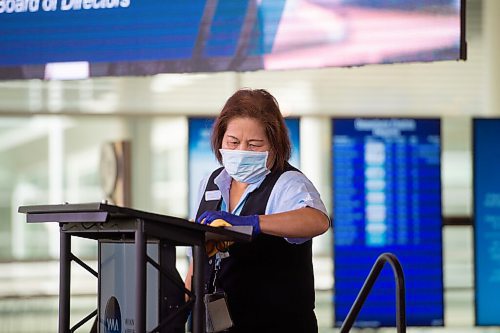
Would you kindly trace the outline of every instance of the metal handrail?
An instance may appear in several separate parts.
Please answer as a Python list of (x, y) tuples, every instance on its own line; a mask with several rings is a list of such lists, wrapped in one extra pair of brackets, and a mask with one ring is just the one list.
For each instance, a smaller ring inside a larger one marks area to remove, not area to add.
[(406, 320), (405, 297), (405, 286), (403, 269), (399, 261), (395, 255), (391, 253), (383, 253), (378, 257), (369, 274), (340, 329), (340, 333), (346, 333), (350, 331), (360, 311), (380, 273), (386, 262), (390, 264), (393, 270), (396, 284), (396, 317), (397, 333), (406, 333)]

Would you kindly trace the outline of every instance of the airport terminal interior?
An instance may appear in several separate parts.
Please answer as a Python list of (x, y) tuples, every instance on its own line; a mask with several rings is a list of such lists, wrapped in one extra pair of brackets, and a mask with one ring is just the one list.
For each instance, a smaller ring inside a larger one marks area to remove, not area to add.
[[(444, 323), (436, 326), (408, 326), (408, 332), (500, 332), (500, 325), (477, 325), (475, 303), (473, 203), (473, 118), (500, 118), (500, 22), (500, 0), (466, 0), (467, 60), (384, 64), (349, 67), (270, 71), (170, 74), (134, 77), (100, 77), (76, 80), (6, 80), (0, 82), (0, 332), (56, 332), (58, 323), (59, 263), (59, 229), (57, 224), (27, 224), (25, 215), (18, 213), (18, 207), (28, 205), (97, 202), (107, 199), (102, 188), (100, 162), (102, 145), (109, 142), (126, 142), (130, 143), (131, 191), (130, 206), (136, 209), (189, 219), (193, 216), (190, 210), (189, 161), (189, 121), (201, 117), (215, 117), (228, 97), (240, 87), (267, 88), (277, 99), (286, 118), (300, 118), (300, 168), (316, 186), (329, 212), (333, 215), (332, 164), (332, 119), (346, 119), (356, 117), (431, 119), (440, 119), (440, 150), (442, 229), (442, 256)], [(316, 313), (320, 333), (336, 332), (334, 313), (334, 229), (314, 239), (313, 250), (316, 296)], [(73, 263), (71, 290), (71, 322), (75, 323), (97, 307), (97, 283), (95, 277)], [(72, 252), (96, 269), (97, 247), (95, 241), (75, 237)], [(177, 247), (176, 266), (182, 277), (187, 269), (186, 247)], [(394, 332), (396, 327), (352, 328), (357, 332)], [(90, 322), (77, 331), (90, 332)], [(500, 297), (500, 290), (491, 290)]]

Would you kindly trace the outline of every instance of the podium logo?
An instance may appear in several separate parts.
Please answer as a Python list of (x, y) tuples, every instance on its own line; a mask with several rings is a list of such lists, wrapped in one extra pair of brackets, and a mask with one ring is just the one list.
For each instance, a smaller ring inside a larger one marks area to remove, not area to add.
[(122, 333), (121, 326), (122, 326), (121, 321), (121, 313), (119, 304), (116, 298), (113, 295), (108, 301), (105, 310), (104, 323), (103, 321), (104, 327), (104, 333)]

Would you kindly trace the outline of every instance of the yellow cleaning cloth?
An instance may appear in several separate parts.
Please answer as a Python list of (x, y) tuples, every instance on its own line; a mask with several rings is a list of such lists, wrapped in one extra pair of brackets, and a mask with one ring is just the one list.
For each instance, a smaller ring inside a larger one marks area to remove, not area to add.
[[(234, 242), (229, 241), (225, 241), (207, 240), (205, 244), (207, 256), (210, 257), (214, 255), (218, 252), (220, 251), (224, 252), (227, 251), (228, 247), (234, 243)], [(217, 219), (213, 221), (209, 224), (209, 225), (213, 227), (223, 227), (232, 226), (231, 224), (226, 221), (222, 219)], [(204, 220), (203, 219), (202, 224), (204, 224)]]

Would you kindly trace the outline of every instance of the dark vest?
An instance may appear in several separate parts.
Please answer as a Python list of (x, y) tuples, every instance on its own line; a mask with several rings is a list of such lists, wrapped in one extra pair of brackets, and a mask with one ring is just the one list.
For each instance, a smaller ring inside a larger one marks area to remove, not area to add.
[[(312, 241), (310, 240), (302, 244), (291, 244), (281, 237), (259, 234), (251, 243), (235, 243), (229, 249), (230, 256), (222, 260), (221, 268), (217, 275), (216, 285), (227, 293), (230, 312), (236, 327), (230, 332), (302, 332), (306, 333), (317, 332), (317, 325), (314, 313), (314, 282), (312, 260)], [(240, 215), (264, 215), (268, 200), (275, 183), (284, 172), (297, 170), (287, 163), (284, 171), (274, 171), (267, 175), (261, 186), (248, 196)], [(206, 201), (203, 195), (197, 217), (207, 210), (220, 210), (221, 200)], [(213, 172), (209, 179), (205, 191), (218, 190), (214, 182), (215, 177), (223, 170), (220, 168)], [(215, 260), (211, 260), (209, 266), (213, 266)]]

